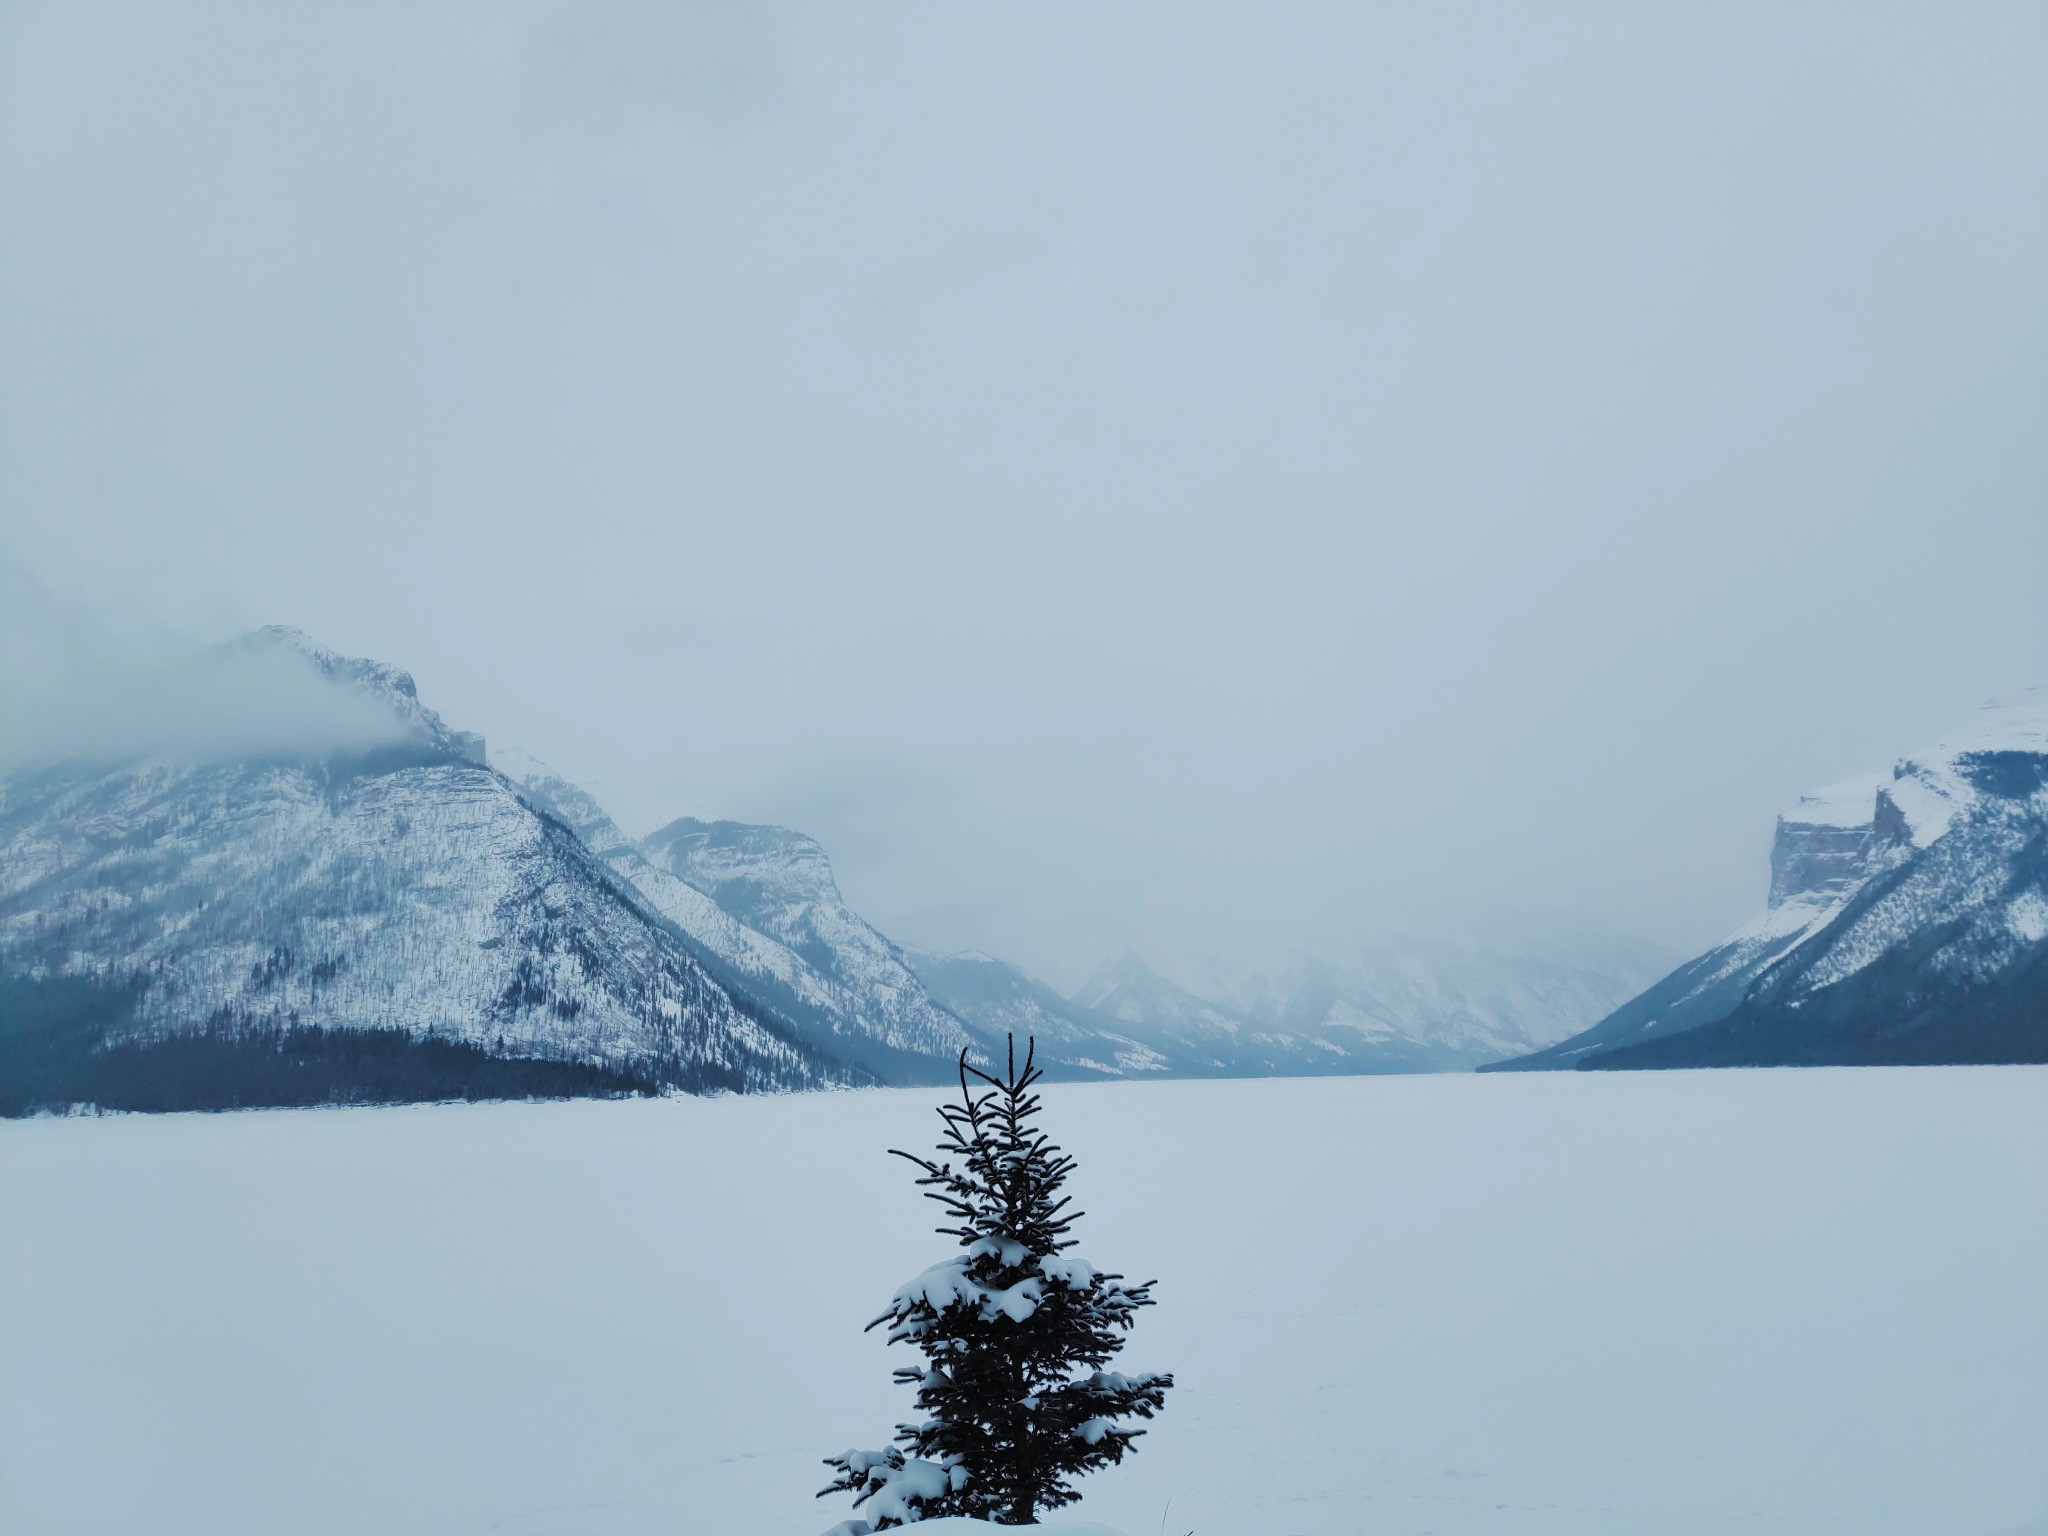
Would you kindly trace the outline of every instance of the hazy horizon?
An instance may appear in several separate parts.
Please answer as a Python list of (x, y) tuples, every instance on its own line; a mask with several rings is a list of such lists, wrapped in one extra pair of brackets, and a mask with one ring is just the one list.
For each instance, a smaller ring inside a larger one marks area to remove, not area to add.
[(533, 4), (283, 13), (255, 5), (8, 7), (0, 29), (0, 721), (19, 736), (112, 730), (178, 702), (118, 683), (170, 653), (275, 622), (408, 670), (448, 723), (546, 759), (639, 833), (681, 815), (776, 821), (821, 839), (854, 906), (902, 943), (1002, 954), (1067, 987), (1126, 946), (1149, 959), (1332, 948), (1381, 936), (1597, 929), (1695, 953), (1761, 908), (1772, 817), (1804, 790), (1889, 765), (2048, 668), (2048, 7), (1395, 9)]

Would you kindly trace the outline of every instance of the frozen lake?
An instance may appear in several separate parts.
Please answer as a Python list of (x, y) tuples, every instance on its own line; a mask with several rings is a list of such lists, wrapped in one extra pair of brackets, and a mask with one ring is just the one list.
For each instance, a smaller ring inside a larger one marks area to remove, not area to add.
[[(1181, 1384), (1134, 1462), (1097, 1476), (1074, 1514), (1141, 1536), (1722, 1536), (1987, 1536), (2048, 1521), (2048, 1068), (1412, 1077), (1051, 1088), (1047, 1126), (1080, 1159), (1081, 1255), (1160, 1286), (1120, 1365), (1178, 1372)], [(0, 1123), (0, 1527), (14, 1536), (261, 1536), (430, 1532), (437, 1536), (812, 1536), (845, 1515), (845, 1500), (812, 1501), (828, 1451), (881, 1444), (907, 1399), (887, 1373), (913, 1357), (860, 1330), (898, 1284), (947, 1251), (891, 1145), (928, 1147), (938, 1095), (923, 1091), (765, 1099), (518, 1105)]]

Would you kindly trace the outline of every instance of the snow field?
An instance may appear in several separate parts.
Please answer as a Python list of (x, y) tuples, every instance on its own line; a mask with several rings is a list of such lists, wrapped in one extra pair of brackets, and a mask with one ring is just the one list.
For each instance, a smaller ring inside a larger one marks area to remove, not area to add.
[[(1160, 1286), (1117, 1367), (1175, 1371), (1180, 1382), (1132, 1461), (1088, 1480), (1086, 1501), (1055, 1516), (1142, 1536), (1719, 1536), (1995, 1536), (2048, 1515), (2048, 1069), (1997, 1068), (1425, 1077), (1051, 1086), (1045, 1124), (1078, 1158), (1079, 1257)], [(892, 1145), (925, 1150), (939, 1129), (932, 1090), (747, 1098), (0, 1122), (0, 1527), (14, 1536), (314, 1536), (371, 1531), (442, 1536), (814, 1536), (848, 1515), (845, 1498), (813, 1501), (827, 1453), (881, 1444), (910, 1397), (887, 1374), (914, 1356), (861, 1331), (900, 1285), (948, 1254)]]

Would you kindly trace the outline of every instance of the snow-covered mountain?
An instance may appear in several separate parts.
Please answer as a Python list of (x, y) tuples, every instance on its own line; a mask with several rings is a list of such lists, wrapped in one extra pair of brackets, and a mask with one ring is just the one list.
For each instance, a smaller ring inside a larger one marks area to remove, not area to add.
[(1113, 1021), (1116, 1027), (1139, 1041), (1178, 1075), (1264, 1075), (1274, 1073), (1356, 1070), (1338, 1050), (1318, 1050), (1314, 1042), (1274, 1027), (1261, 1028), (1235, 1009), (1199, 996), (1155, 971), (1128, 949), (1098, 970), (1070, 999), (1076, 1007)]
[(296, 1102), (310, 1083), (337, 1093), (403, 1098), (475, 1091), (797, 1088), (864, 1079), (864, 1074), (804, 1044), (782, 1021), (730, 995), (656, 910), (610, 872), (570, 828), (529, 808), (501, 776), (476, 761), (483, 744), (444, 725), (401, 670), (336, 656), (291, 630), (268, 629), (206, 659), (201, 667), (234, 663), (255, 651), (309, 711), (338, 699), (358, 737), (368, 703), (384, 726), (374, 739), (304, 754), (273, 740), (263, 755), (217, 758), (146, 751), (122, 760), (21, 766), (0, 782), (0, 966), (11, 1023), (1, 1040), (11, 1095), (136, 1098), (158, 1108), (180, 1072), (202, 1075), (188, 1102)]
[(639, 844), (629, 839), (592, 796), (524, 752), (493, 750), (490, 760), (532, 804), (565, 822), (589, 848), (675, 926), (703, 964), (737, 994), (754, 999), (831, 1057), (858, 1064), (890, 1082), (943, 1081), (963, 1045), (978, 1044), (975, 1036), (931, 997), (900, 951), (844, 904), (824, 851), (810, 838), (777, 827), (677, 821)]
[(1772, 851), (1770, 891), (1763, 915), (1586, 1031), (1542, 1052), (1500, 1064), (1510, 1069), (1805, 1063), (2048, 1060), (2048, 691), (2033, 690), (2015, 702), (1988, 707), (1968, 728), (1935, 747), (1901, 760), (1888, 775), (1852, 780), (1803, 797), (1779, 818)]

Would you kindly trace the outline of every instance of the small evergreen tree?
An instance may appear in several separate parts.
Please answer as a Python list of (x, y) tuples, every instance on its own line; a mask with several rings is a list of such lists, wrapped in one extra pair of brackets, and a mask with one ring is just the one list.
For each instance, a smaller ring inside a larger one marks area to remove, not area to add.
[(891, 1149), (923, 1171), (917, 1182), (951, 1219), (938, 1232), (958, 1239), (962, 1251), (903, 1286), (871, 1328), (889, 1324), (889, 1341), (913, 1343), (926, 1357), (926, 1366), (897, 1369), (895, 1380), (915, 1387), (919, 1421), (898, 1425), (895, 1447), (827, 1458), (838, 1477), (819, 1495), (851, 1491), (873, 1520), (845, 1522), (832, 1536), (852, 1536), (952, 1514), (1014, 1525), (1031, 1524), (1037, 1513), (1076, 1501), (1072, 1478), (1122, 1459), (1142, 1431), (1130, 1421), (1154, 1416), (1173, 1382), (1171, 1374), (1128, 1376), (1102, 1368), (1120, 1350), (1137, 1309), (1152, 1304), (1151, 1282), (1132, 1286), (1071, 1256), (1069, 1197), (1059, 1192), (1075, 1163), (1032, 1124), (1040, 1105), (1034, 1039), (1019, 1073), (1011, 1039), (1006, 1074), (998, 1079), (960, 1059), (961, 1102), (940, 1108), (945, 1127), (937, 1161)]

